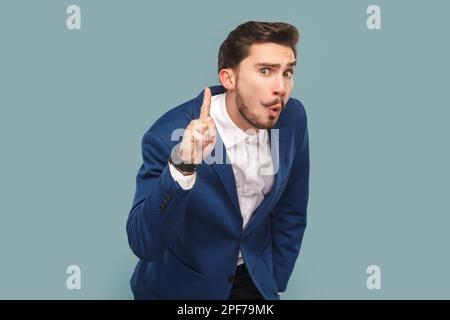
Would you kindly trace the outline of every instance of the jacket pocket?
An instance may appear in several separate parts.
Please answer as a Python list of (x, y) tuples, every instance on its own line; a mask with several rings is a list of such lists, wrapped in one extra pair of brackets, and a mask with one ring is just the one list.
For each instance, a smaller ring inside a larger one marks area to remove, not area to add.
[(198, 288), (204, 278), (203, 274), (196, 271), (182, 261), (170, 249), (165, 251), (161, 259), (155, 261), (149, 271), (148, 278), (147, 276), (148, 282), (145, 287), (150, 294), (162, 299), (195, 299), (198, 292)]

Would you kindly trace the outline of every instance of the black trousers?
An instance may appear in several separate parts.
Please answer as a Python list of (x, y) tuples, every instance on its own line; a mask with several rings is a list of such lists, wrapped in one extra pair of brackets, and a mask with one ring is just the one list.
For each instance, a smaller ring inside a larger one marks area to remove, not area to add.
[(253, 282), (244, 263), (238, 266), (235, 274), (233, 282), (233, 286), (228, 300), (264, 300), (264, 298), (261, 294)]

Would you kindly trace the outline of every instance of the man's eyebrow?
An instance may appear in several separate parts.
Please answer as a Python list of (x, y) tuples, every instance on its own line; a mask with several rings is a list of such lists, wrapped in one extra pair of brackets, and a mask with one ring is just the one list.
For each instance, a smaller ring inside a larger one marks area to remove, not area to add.
[[(265, 67), (280, 68), (281, 66), (281, 64), (266, 63), (264, 62), (262, 63), (256, 63), (255, 66), (258, 67)], [(296, 66), (296, 61), (295, 61), (288, 63), (287, 66), (290, 67)]]

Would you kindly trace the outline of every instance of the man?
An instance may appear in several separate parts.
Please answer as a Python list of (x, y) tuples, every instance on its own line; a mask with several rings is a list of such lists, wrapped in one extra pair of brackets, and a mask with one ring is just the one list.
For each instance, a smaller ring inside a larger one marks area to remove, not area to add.
[[(138, 173), (135, 198), (127, 222), (127, 231), (130, 248), (140, 258), (131, 280), (131, 284), (135, 299), (279, 299), (279, 294), (284, 291), (299, 253), (306, 224), (309, 176), (309, 157), (308, 134), (305, 110), (301, 102), (289, 97), (293, 87), (293, 75), (296, 63), (296, 46), (299, 36), (297, 29), (290, 24), (257, 22), (250, 21), (239, 26), (231, 32), (219, 49), (218, 74), (222, 86), (207, 88), (195, 98), (167, 112), (145, 134), (142, 141), (143, 163)], [(179, 143), (179, 128), (184, 129)]]

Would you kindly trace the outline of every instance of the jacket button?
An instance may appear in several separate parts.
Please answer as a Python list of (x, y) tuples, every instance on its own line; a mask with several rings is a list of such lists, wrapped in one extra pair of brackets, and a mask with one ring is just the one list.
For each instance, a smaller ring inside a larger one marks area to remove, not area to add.
[(233, 283), (234, 279), (234, 276), (232, 276), (228, 277), (228, 279), (229, 283)]
[(170, 193), (168, 194), (164, 197), (164, 198), (162, 202), (165, 206), (166, 205), (170, 202), (172, 198), (172, 194)]

